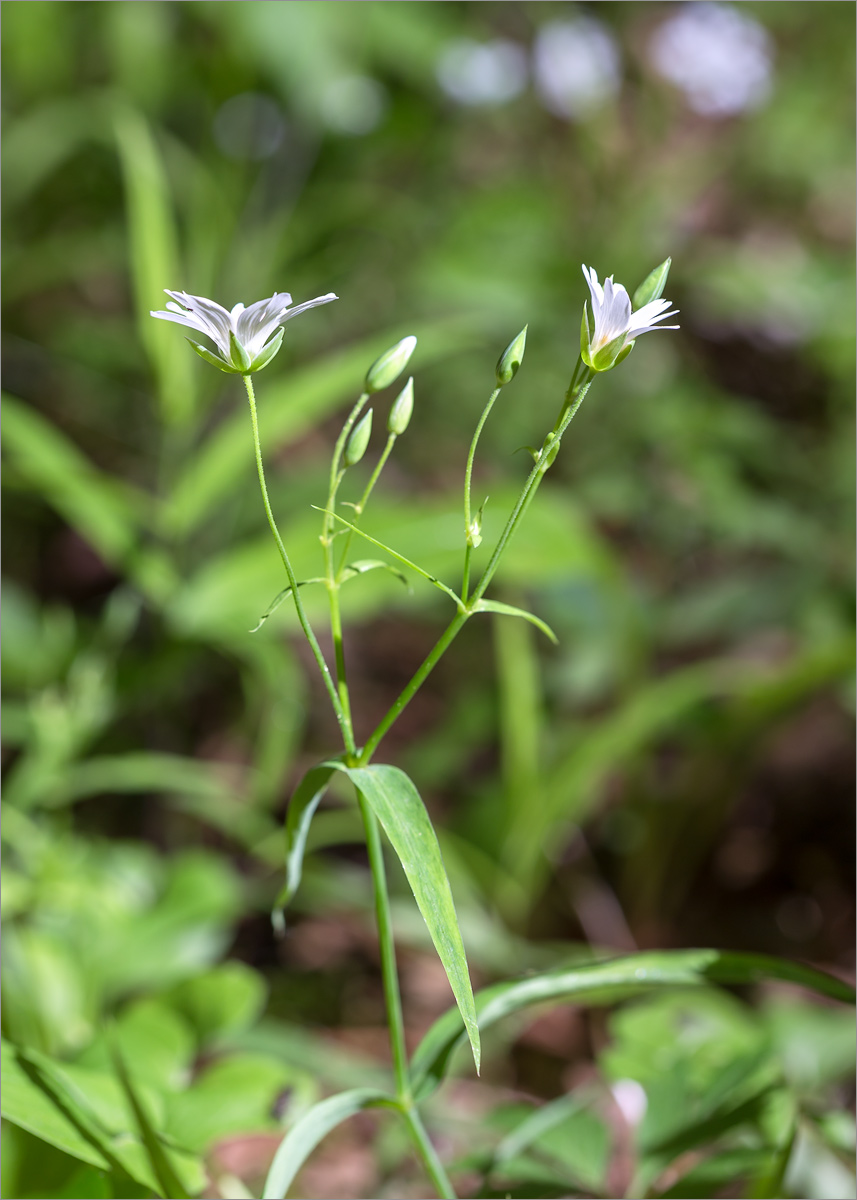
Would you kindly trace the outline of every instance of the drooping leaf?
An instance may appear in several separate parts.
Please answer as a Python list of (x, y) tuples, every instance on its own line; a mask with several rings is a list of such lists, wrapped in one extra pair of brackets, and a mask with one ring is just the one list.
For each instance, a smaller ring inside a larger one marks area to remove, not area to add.
[(280, 934), (285, 930), (283, 911), (294, 896), (299, 886), (307, 837), (311, 822), (319, 803), (326, 791), (334, 769), (331, 765), (326, 764), (311, 769), (304, 777), (291, 798), (287, 812), (285, 832), (286, 854), (286, 880), (275, 902), (272, 919), (276, 931)]
[(278, 1148), (264, 1185), (263, 1200), (278, 1200), (285, 1197), (298, 1171), (315, 1148), (332, 1129), (355, 1114), (369, 1107), (382, 1106), (397, 1107), (394, 1099), (386, 1093), (375, 1089), (362, 1088), (334, 1095), (311, 1108), (288, 1132)]
[[(502, 1018), (537, 1004), (570, 1002), (590, 1005), (610, 1003), (664, 988), (709, 987), (712, 983), (747, 984), (768, 978), (785, 979), (846, 1003), (854, 1003), (854, 989), (833, 977), (804, 966), (768, 956), (705, 950), (643, 953), (542, 974), (481, 990), (475, 998), (480, 1028), (483, 1032)], [(451, 1008), (432, 1025), (411, 1060), (411, 1076), (415, 1094), (420, 1098), (430, 1093), (447, 1072), (453, 1051), (466, 1040), (460, 1012)]]
[(410, 585), (406, 576), (389, 563), (382, 560), (354, 560), (346, 566), (342, 574), (342, 582), (377, 569), (383, 569), (395, 576), (410, 590)]
[(404, 772), (394, 766), (375, 764), (360, 768), (350, 768), (339, 762), (324, 764), (346, 774), (371, 806), (399, 859), (448, 977), (472, 1049), (477, 1072), (480, 1065), (480, 1040), (472, 989), (464, 948), (448, 879), (435, 832), (423, 802), (414, 784)]
[[(284, 589), (281, 590), (269, 606), (265, 613), (262, 615), (257, 624), (250, 632), (255, 634), (261, 628), (267, 620), (280, 606), (287, 597), (292, 591), (291, 584)], [(296, 585), (300, 588), (310, 583), (326, 583), (325, 579), (321, 577), (314, 577), (309, 579), (298, 581)]]
[(527, 611), (501, 602), (481, 599), (474, 607), (473, 612), (487, 612), (523, 618), (534, 625), (544, 633), (554, 644), (558, 644), (558, 638), (551, 628), (542, 619)]

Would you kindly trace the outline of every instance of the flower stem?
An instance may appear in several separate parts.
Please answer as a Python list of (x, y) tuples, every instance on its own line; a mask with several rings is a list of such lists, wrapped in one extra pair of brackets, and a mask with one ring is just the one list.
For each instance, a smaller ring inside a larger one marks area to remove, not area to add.
[(356, 765), (363, 766), (369, 763), (379, 743), (421, 686), (443, 654), (463, 627), (471, 614), (465, 610), (457, 613), (428, 655), (366, 742)]
[(258, 476), (267, 519), (288, 578), (299, 622), (316, 660), (344, 738), (350, 734), (350, 727), (332, 679), (328, 666), (302, 604), (297, 579), (277, 527), (271, 507), (266, 484), (261, 449), (254, 389), (250, 375), (243, 375), (249, 403)]
[(456, 1200), (456, 1194), (435, 1149), (430, 1140), (417, 1108), (414, 1106), (404, 1107), (401, 1110), (410, 1130), (412, 1138), (427, 1171), (440, 1197), (444, 1200)]
[(334, 647), (336, 674), (336, 690), (343, 717), (342, 727), (346, 751), (353, 755), (356, 751), (350, 707), (350, 699), (347, 681), (339, 595), (339, 583), (334, 567), (332, 544), (333, 540), (333, 517), (329, 514), (334, 511), (338, 490), (345, 470), (341, 467), (342, 456), (349, 436), (359, 415), (369, 398), (369, 393), (364, 392), (360, 396), (351, 411), (336, 442), (331, 464), (328, 498), (323, 519), (321, 540), (323, 548), (329, 604), (331, 632)]
[(390, 907), (379, 826), (373, 811), (363, 795), (358, 791), (357, 796), (360, 813), (363, 821), (372, 879), (382, 972), (394, 1073), (397, 1095), (402, 1105), (408, 1108), (412, 1102), (404, 1028)]
[[(351, 525), (356, 526), (364, 511), (369, 498), (397, 439), (396, 433), (390, 433), (386, 444), (381, 454), (374, 470), (365, 488), (360, 500), (355, 507), (355, 518)], [(346, 564), (346, 558), (353, 538), (354, 528), (348, 530), (348, 531), (336, 576), (337, 581), (340, 581), (342, 571)]]
[(473, 596), (474, 602), (483, 596), (496, 571), (503, 553), (526, 512), (550, 464), (549, 458), (556, 453), (561, 437), (576, 414), (591, 385), (594, 374), (591, 370), (586, 381), (575, 389), (574, 376), (567, 391), (564, 405), (549, 444), (544, 445), (500, 536)]
[[(521, 492), (478, 585), (464, 610), (457, 613), (423, 662), (368, 739), (359, 757), (359, 765), (366, 765), (371, 759), (380, 742), (418, 690), (471, 615), (473, 606), (482, 597), (495, 573), (503, 553), (523, 517), (549, 466), (548, 458), (577, 412), (591, 384), (594, 372), (589, 371), (585, 382), (577, 385), (576, 378), (579, 371), (576, 367), (550, 445), (543, 448)], [(469, 574), (469, 563), (466, 558), (465, 584)]]

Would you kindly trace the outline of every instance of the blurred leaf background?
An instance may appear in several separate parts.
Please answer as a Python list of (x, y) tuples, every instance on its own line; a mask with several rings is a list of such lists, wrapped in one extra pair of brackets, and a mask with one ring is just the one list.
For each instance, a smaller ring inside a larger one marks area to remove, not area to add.
[[(383, 1009), (358, 823), (337, 792), (317, 817), (289, 936), (277, 943), (267, 915), (282, 878), (281, 818), (295, 779), (336, 744), (336, 730), (286, 604), (253, 636), (248, 633), (283, 584), (254, 483), (250, 432), (240, 387), (196, 361), (175, 329), (149, 319), (165, 287), (246, 303), (288, 288), (297, 302), (334, 290), (340, 301), (296, 320), (257, 389), (273, 504), (300, 576), (318, 573), (318, 514), (332, 441), (370, 361), (400, 336), (417, 333), (415, 417), (373, 499), (366, 530), (455, 584), (461, 545), (460, 491), (466, 450), (501, 348), (528, 322), (527, 360), (487, 425), (476, 469), (488, 551), (527, 468), (523, 453), (552, 424), (576, 356), (585, 262), (633, 287), (667, 254), (682, 331), (643, 337), (625, 366), (598, 380), (497, 579), (496, 597), (535, 609), (561, 636), (558, 649), (520, 622), (472, 622), (381, 750), (418, 780), (438, 827), (477, 983), (605, 951), (708, 945), (778, 954), (853, 971), (853, 705), (854, 7), (835, 3), (697, 4), (623, 3), (4, 3), (4, 312), (4, 1031), (16, 1048), (21, 1093), (4, 1131), (4, 1195), (167, 1195), (112, 1068), (108, 1019), (184, 1189), (233, 1196), (262, 1175), (284, 1125), (326, 1089), (370, 1082), (384, 1069)], [(684, 1020), (680, 1001), (645, 1000), (606, 1017), (562, 1011), (496, 1039), (484, 1084), (458, 1083), (435, 1120), (479, 1195), (608, 1195), (635, 1182), (655, 1195), (717, 1195), (741, 1179), (759, 1195), (841, 1196), (852, 1190), (848, 1026), (782, 988), (748, 1001), (714, 992)], [(345, 592), (358, 737), (367, 735), (427, 651), (447, 614), (435, 590), (372, 571)], [(303, 1195), (423, 1194), (397, 1133), (383, 1129), (376, 1160), (367, 1149), (365, 1120), (303, 1173)], [(451, 1001), (403, 882), (397, 877), (403, 987), (414, 1038)], [(646, 1122), (625, 1146), (603, 1097), (629, 1078), (648, 1090)], [(731, 1123), (698, 1108), (723, 1046), (734, 1043)], [(511, 1145), (510, 1122), (544, 1101), (567, 1105)], [(671, 1173), (675, 1157), (702, 1143), (720, 1150)], [(86, 1113), (63, 1126), (45, 1091)], [(481, 1125), (487, 1149), (460, 1143), (465, 1122)], [(653, 1067), (657, 1038), (676, 1044), (673, 1058)], [(601, 1091), (595, 1109), (574, 1097), (581, 1082)], [(305, 589), (310, 616), (323, 619), (322, 595)], [(710, 1044), (688, 1077), (682, 1054)], [(704, 1131), (683, 1141), (676, 1113)]]

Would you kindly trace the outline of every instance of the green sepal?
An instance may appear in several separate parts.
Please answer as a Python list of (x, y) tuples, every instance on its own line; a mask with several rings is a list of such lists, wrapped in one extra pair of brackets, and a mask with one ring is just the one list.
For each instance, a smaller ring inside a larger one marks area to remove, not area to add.
[(411, 335), (402, 339), (376, 359), (367, 373), (365, 384), (365, 390), (370, 393), (382, 390), (394, 382), (402, 373), (410, 360), (417, 343), (416, 336)]
[(613, 365), (616, 366), (625, 360), (635, 346), (635, 339), (626, 344), (617, 356)]
[(370, 408), (362, 418), (352, 432), (348, 440), (343, 459), (346, 468), (356, 465), (363, 457), (368, 446), (372, 425), (373, 410)]
[(254, 373), (262, 369), (269, 364), (272, 359), (280, 349), (284, 335), (284, 329), (281, 325), (274, 337), (256, 356), (253, 360), (250, 370)]
[(671, 264), (671, 257), (669, 257), (652, 271), (635, 291), (632, 301), (632, 307), (634, 311), (661, 297), (665, 288)]
[(590, 365), (589, 356), (591, 342), (591, 338), (594, 332), (593, 324), (590, 320), (587, 301), (585, 301), (582, 315), (580, 336), (581, 356), (586, 365)]
[(495, 373), (498, 386), (503, 386), (512, 380), (517, 372), (523, 360), (526, 342), (526, 337), (528, 326), (526, 325), (521, 331), (509, 344), (501, 355), (496, 365)]
[(552, 629), (540, 618), (525, 610), (499, 602), (482, 599), (474, 607), (472, 612), (488, 612), (503, 615), (515, 616), (527, 620), (543, 632), (554, 644), (558, 644), (558, 638)]
[(595, 355), (591, 355), (588, 348), (586, 353), (582, 353), (583, 360), (593, 371), (602, 372), (613, 368), (626, 345), (627, 333), (622, 333), (600, 349)]
[(204, 346), (190, 338), (186, 336), (186, 339), (199, 356), (211, 365), (226, 373), (241, 373), (225, 361), (224, 359), (212, 352)]
[(250, 373), (252, 364), (248, 353), (243, 345), (236, 337), (231, 328), (229, 333), (230, 353), (230, 358), (233, 365), (238, 371), (238, 373), (245, 374)]

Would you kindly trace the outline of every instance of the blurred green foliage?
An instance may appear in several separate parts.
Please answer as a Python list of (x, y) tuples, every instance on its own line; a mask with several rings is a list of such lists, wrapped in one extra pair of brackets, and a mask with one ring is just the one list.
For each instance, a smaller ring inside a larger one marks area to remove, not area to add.
[[(274, 945), (267, 915), (282, 881), (281, 818), (290, 787), (310, 760), (329, 754), (336, 730), (305, 667), (287, 603), (251, 637), (283, 581), (258, 505), (247, 416), (235, 382), (200, 365), (175, 330), (148, 318), (168, 287), (245, 303), (288, 287), (298, 302), (331, 289), (342, 299), (295, 322), (257, 390), (272, 500), (300, 577), (318, 573), (318, 503), (339, 418), (375, 356), (400, 337), (417, 333), (414, 416), (373, 499), (366, 530), (454, 583), (461, 543), (460, 490), (467, 445), (501, 348), (528, 322), (527, 359), (486, 426), (473, 483), (488, 551), (527, 467), (521, 448), (552, 424), (576, 356), (585, 262), (633, 287), (668, 253), (682, 332), (643, 337), (625, 365), (598, 381), (498, 578), (497, 597), (535, 609), (561, 637), (556, 649), (523, 622), (475, 621), (386, 742), (384, 754), (416, 776), (436, 818), (470, 960), (486, 980), (610, 949), (707, 943), (805, 957), (845, 972), (853, 967), (850, 676), (853, 665), (853, 5), (745, 2), (734, 10), (766, 32), (771, 94), (732, 116), (703, 116), (653, 68), (652, 38), (680, 6), (652, 3), (59, 3), (2, 3), (4, 87), (4, 890), (4, 1033), (10, 1043), (4, 1131), (4, 1195), (165, 1195), (164, 1171), (191, 1194), (257, 1188), (281, 1130), (329, 1087), (374, 1084), (385, 1069), (348, 1044), (347, 1031), (383, 1023), (368, 933), (371, 901), (354, 815), (334, 798), (315, 818), (292, 940)], [(623, 1161), (635, 1167), (622, 1184), (658, 1195), (844, 1196), (852, 1186), (853, 1129), (847, 1124), (849, 1032), (833, 1013), (773, 992), (756, 1008), (716, 991), (639, 1000), (591, 1028), (592, 1041), (535, 1051), (520, 1026), (496, 1047), (485, 1085), (496, 1089), (475, 1151), (458, 1165), (480, 1195), (610, 1195)], [(356, 577), (344, 593), (359, 736), (366, 736), (430, 645), (448, 602), (416, 579), (412, 595), (381, 570)], [(548, 109), (535, 55), (556, 22), (595, 21), (617, 49), (622, 88), (573, 120)], [(441, 69), (461, 42), (514, 45), (530, 76), (502, 102), (456, 99)], [(425, 928), (396, 875), (404, 985), (417, 1026), (449, 1002), (420, 999)], [(630, 1133), (611, 1116), (606, 1090), (624, 1078), (646, 1089), (647, 1115)], [(408, 1180), (404, 1148), (392, 1134), (379, 1144), (378, 1182)], [(443, 1103), (433, 1117), (452, 1144), (473, 1112)], [(591, 1095), (566, 1070), (573, 1059), (598, 1081)], [(322, 596), (306, 589), (310, 617), (323, 616)]]

